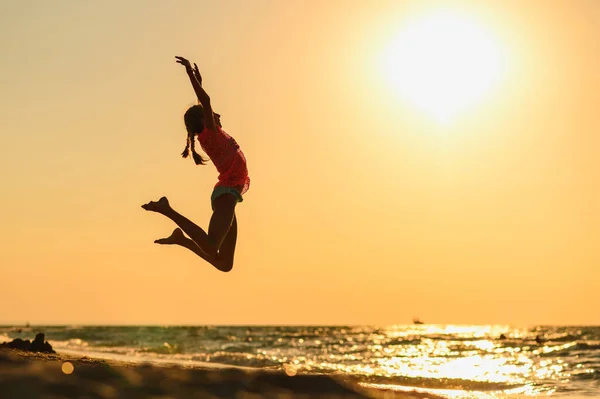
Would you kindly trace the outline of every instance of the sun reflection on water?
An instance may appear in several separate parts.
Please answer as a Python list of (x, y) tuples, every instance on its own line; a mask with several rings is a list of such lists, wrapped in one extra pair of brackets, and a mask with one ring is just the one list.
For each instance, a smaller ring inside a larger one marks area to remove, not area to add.
[[(368, 377), (366, 383), (417, 387), (440, 390), (450, 390), (444, 396), (461, 398), (460, 390), (467, 386), (471, 394), (475, 382), (484, 391), (489, 393), (495, 390), (525, 395), (540, 394), (540, 388), (531, 384), (530, 379), (562, 381), (569, 377), (565, 372), (565, 363), (561, 361), (544, 360), (540, 361), (533, 358), (569, 348), (572, 344), (565, 344), (537, 346), (534, 341), (529, 345), (511, 344), (510, 340), (528, 338), (524, 332), (510, 329), (504, 326), (456, 326), (417, 325), (413, 326), (394, 326), (368, 333), (349, 330), (351, 336), (335, 341), (321, 350), (329, 355), (326, 361), (320, 356), (297, 356), (294, 365), (298, 370), (328, 370), (346, 375), (360, 375)], [(304, 344), (311, 345), (311, 340), (304, 340)], [(510, 339), (504, 336), (510, 330)], [(319, 343), (326, 340), (319, 339)]]

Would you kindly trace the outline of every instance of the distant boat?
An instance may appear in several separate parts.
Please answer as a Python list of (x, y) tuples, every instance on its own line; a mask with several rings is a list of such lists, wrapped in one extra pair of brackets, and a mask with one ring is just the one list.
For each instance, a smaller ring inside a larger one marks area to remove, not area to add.
[(420, 318), (415, 317), (413, 317), (413, 324), (417, 324), (420, 325), (425, 323), (423, 322), (419, 319)]

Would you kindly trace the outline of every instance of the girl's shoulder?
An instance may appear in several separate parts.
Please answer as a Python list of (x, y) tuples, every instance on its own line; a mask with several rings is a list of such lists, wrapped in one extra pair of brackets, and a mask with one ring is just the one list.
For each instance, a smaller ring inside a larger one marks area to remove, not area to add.
[(229, 142), (235, 141), (232, 136), (231, 136), (225, 131), (221, 128), (217, 126), (217, 130), (214, 131), (205, 127), (202, 132), (198, 134), (198, 140), (203, 144), (213, 143), (216, 145), (224, 145)]

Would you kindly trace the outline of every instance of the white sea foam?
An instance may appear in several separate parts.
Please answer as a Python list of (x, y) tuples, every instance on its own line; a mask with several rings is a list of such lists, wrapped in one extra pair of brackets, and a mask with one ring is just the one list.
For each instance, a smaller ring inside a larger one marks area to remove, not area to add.
[(172, 356), (168, 358), (161, 357), (148, 354), (142, 355), (136, 352), (132, 352), (129, 354), (117, 353), (106, 351), (97, 351), (95, 347), (93, 351), (87, 350), (61, 349), (57, 353), (66, 355), (82, 357), (84, 356), (97, 359), (112, 360), (129, 363), (148, 363), (168, 365), (177, 365), (186, 367), (209, 368), (221, 369), (226, 368), (230, 368), (250, 370), (255, 370), (255, 368), (240, 366), (236, 366), (219, 363), (197, 361), (181, 357)]

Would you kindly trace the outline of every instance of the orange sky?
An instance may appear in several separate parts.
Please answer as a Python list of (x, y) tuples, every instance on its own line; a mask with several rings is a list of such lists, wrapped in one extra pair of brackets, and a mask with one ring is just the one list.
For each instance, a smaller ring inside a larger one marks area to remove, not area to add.
[[(597, 114), (600, 101), (600, 3), (593, 0), (472, 2), (366, 1), (117, 1), (91, 2), (38, 0), (0, 5), (0, 168), (3, 190), (0, 203), (0, 323), (189, 324), (394, 324), (410, 322), (413, 314), (434, 323), (598, 324), (600, 240), (600, 124)], [(381, 51), (408, 23), (441, 7), (471, 16), (490, 32), (504, 49), (507, 64), (502, 81), (450, 122), (441, 126), (395, 91), (381, 72)], [(238, 211), (240, 233), (233, 273), (220, 273), (184, 249), (154, 245), (152, 240), (168, 235), (175, 226), (166, 218), (140, 210), (141, 204), (167, 194), (176, 209), (205, 227), (210, 215), (209, 197), (217, 175), (212, 165), (201, 167), (178, 156), (186, 143), (182, 115), (195, 98), (181, 67), (174, 62), (174, 55), (188, 56), (199, 64), (215, 109), (223, 115), (224, 128), (238, 140), (248, 159), (252, 185)]]

